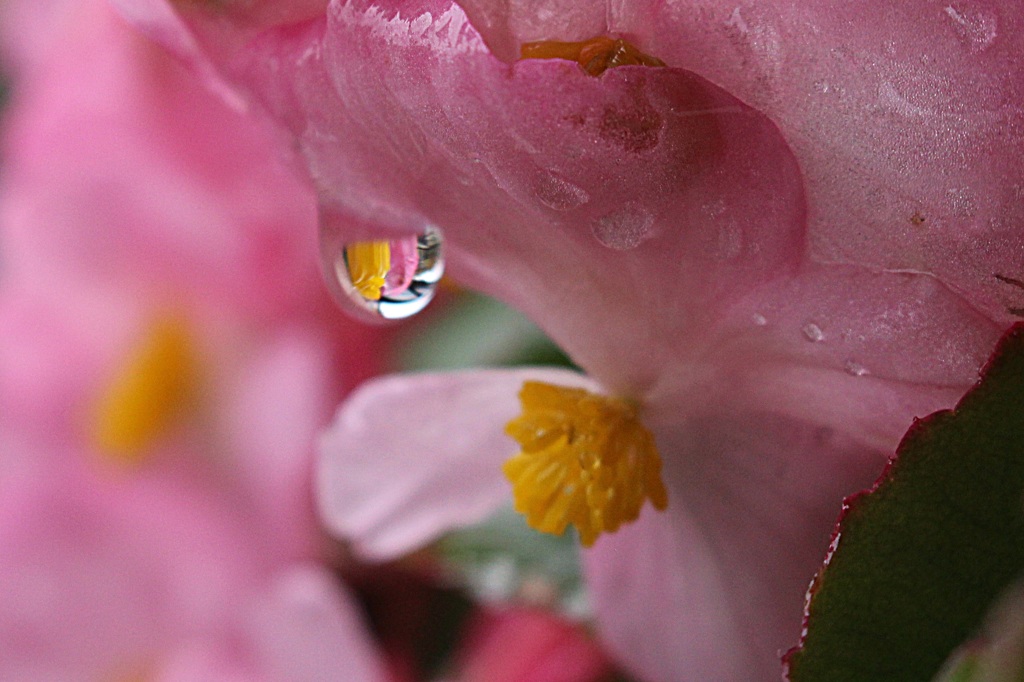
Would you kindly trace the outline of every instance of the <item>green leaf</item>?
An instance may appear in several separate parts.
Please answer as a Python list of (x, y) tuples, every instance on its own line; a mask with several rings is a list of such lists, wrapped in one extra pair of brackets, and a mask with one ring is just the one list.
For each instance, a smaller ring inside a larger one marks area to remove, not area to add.
[(455, 369), (467, 367), (541, 365), (572, 367), (572, 363), (556, 345), (548, 339), (538, 327), (525, 316), (494, 299), (470, 291), (449, 297), (442, 311), (435, 310), (422, 321), (426, 324), (411, 325), (407, 327), (409, 334), (396, 340), (398, 351), (397, 365), (404, 371)]
[(1007, 333), (982, 373), (983, 378), (953, 410), (941, 411), (915, 423), (901, 443), (895, 457), (872, 489), (846, 500), (828, 558), (812, 585), (801, 644), (786, 655), (787, 674), (792, 682), (929, 681), (954, 649), (978, 629), (992, 601), (1024, 571), (1024, 324), (1018, 324)]

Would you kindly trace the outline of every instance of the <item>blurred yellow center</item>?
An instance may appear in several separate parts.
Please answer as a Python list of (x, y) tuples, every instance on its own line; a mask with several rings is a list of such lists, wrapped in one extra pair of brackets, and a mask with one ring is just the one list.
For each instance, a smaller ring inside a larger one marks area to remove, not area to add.
[(185, 320), (175, 317), (166, 317), (154, 323), (137, 345), (130, 350), (95, 403), (91, 427), (94, 443), (100, 452), (118, 461), (129, 462), (137, 460), (152, 443), (166, 433), (194, 396), (199, 374), (196, 349)]
[(641, 422), (634, 404), (621, 399), (594, 394), (582, 389), (566, 388), (539, 382), (526, 382), (519, 395), (523, 412), (506, 426), (506, 432), (520, 444), (522, 450), (504, 464), (503, 471), (512, 484), (516, 510), (525, 515), (530, 526), (542, 532), (562, 534), (570, 523), (577, 528), (583, 545), (589, 547), (602, 532), (614, 532), (624, 523), (635, 520), (647, 498), (659, 511), (667, 508), (667, 493), (661, 478), (661, 461), (652, 435)]
[(381, 292), (391, 265), (390, 243), (386, 241), (368, 241), (355, 243), (346, 247), (346, 255), (349, 274), (354, 288), (367, 300), (380, 300)]
[(554, 58), (577, 61), (590, 76), (598, 76), (610, 68), (627, 65), (639, 65), (661, 67), (666, 65), (661, 60), (642, 52), (626, 41), (605, 36), (598, 36), (587, 40), (578, 42), (542, 41), (524, 43), (521, 47), (521, 59), (550, 59)]

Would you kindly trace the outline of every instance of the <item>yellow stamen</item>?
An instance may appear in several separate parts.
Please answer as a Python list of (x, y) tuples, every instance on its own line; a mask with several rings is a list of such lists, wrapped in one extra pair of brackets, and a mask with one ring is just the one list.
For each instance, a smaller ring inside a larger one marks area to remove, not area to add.
[(91, 425), (94, 444), (101, 453), (121, 462), (135, 462), (153, 442), (166, 433), (194, 396), (198, 375), (197, 353), (186, 323), (178, 317), (168, 317), (157, 321), (148, 331), (146, 335), (128, 354), (95, 403)]
[(565, 388), (540, 382), (526, 382), (519, 395), (524, 412), (506, 425), (506, 432), (520, 444), (522, 450), (504, 464), (503, 471), (512, 484), (516, 510), (525, 515), (530, 526), (543, 532), (561, 535), (570, 523), (577, 527), (583, 546), (590, 547), (602, 532), (614, 532), (624, 523), (636, 520), (646, 499), (658, 510), (667, 508), (667, 493), (661, 478), (661, 461), (653, 436), (642, 423), (633, 404), (622, 399), (594, 394), (582, 389)]
[(655, 57), (643, 53), (634, 46), (622, 39), (617, 39), (606, 36), (599, 36), (580, 42), (541, 41), (524, 43), (521, 47), (521, 59), (550, 59), (554, 58), (577, 61), (590, 76), (598, 76), (610, 68), (627, 65), (640, 65), (658, 67), (662, 67), (666, 64)]
[(385, 285), (386, 277), (391, 267), (390, 243), (386, 241), (369, 241), (355, 243), (346, 247), (345, 253), (350, 278), (355, 289), (367, 300), (379, 301), (382, 295), (381, 289)]

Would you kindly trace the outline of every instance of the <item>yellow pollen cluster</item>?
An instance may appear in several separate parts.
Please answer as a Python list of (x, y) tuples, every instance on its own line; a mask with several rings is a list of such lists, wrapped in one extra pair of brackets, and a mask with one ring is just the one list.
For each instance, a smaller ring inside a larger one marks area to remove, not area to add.
[(130, 351), (95, 403), (91, 424), (94, 444), (100, 452), (114, 459), (125, 462), (137, 460), (150, 445), (168, 430), (193, 397), (198, 379), (198, 364), (196, 350), (186, 323), (177, 317), (170, 317), (156, 322), (137, 346)]
[(345, 254), (348, 270), (353, 286), (365, 299), (375, 301), (380, 300), (382, 295), (381, 291), (385, 284), (387, 275), (391, 267), (391, 260), (390, 243), (386, 241), (369, 241), (355, 243), (346, 247)]
[(614, 532), (624, 523), (635, 520), (647, 498), (659, 511), (667, 508), (667, 493), (661, 478), (661, 461), (652, 435), (641, 422), (634, 405), (622, 399), (594, 394), (582, 389), (566, 388), (539, 382), (526, 382), (519, 395), (524, 412), (506, 425), (506, 432), (520, 444), (522, 450), (504, 464), (503, 471), (512, 484), (516, 510), (525, 515), (530, 526), (542, 532), (562, 534), (570, 523), (577, 528), (583, 546), (590, 547), (602, 532)]
[(624, 40), (601, 35), (581, 42), (540, 41), (524, 43), (521, 47), (520, 55), (522, 59), (563, 59), (579, 63), (588, 74), (597, 77), (610, 68), (628, 65), (637, 65), (663, 67), (665, 63), (655, 57), (646, 54)]

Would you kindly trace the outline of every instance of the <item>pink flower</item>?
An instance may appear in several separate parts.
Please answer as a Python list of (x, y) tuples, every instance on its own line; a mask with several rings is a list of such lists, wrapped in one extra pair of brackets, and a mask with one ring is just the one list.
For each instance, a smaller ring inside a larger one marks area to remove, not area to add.
[[(323, 16), (246, 34), (209, 7), (179, 4), (180, 18), (156, 0), (118, 0), (133, 18), (196, 63), (211, 56), (232, 92), (259, 102), (291, 131), (319, 192), (321, 228), (329, 255), (354, 240), (391, 238), (437, 226), (444, 230), (452, 274), (530, 314), (586, 373), (508, 371), (400, 377), (372, 383), (345, 403), (323, 445), (322, 508), (329, 524), (371, 558), (391, 557), (451, 526), (477, 520), (510, 495), (499, 468), (516, 449), (501, 431), (519, 410), (515, 396), (527, 379), (572, 386), (631, 400), (661, 453), (669, 507), (599, 540), (584, 556), (603, 634), (637, 673), (650, 680), (765, 679), (779, 675), (778, 653), (797, 641), (805, 587), (823, 555), (842, 496), (869, 484), (913, 418), (952, 404), (970, 383), (1001, 328), (1023, 309), (1020, 185), (1021, 32), (1014, 4), (885, 7), (884, 22), (864, 15), (863, 8), (798, 4), (545, 2), (331, 2)], [(626, 66), (592, 77), (571, 61), (516, 58), (522, 42), (584, 40), (600, 34), (622, 35), (669, 68)]]
[(458, 682), (603, 682), (611, 679), (612, 668), (604, 652), (579, 628), (541, 610), (515, 607), (478, 614), (461, 646), (460, 662), (456, 664)]
[[(286, 148), (271, 127), (231, 108), (201, 85), (171, 55), (131, 30), (103, 2), (9, 2), (4, 9), (22, 23), (5, 25), (9, 50), (23, 55), (5, 125), (3, 190), (0, 202), (0, 250), (3, 254), (0, 313), (0, 428), (40, 445), (39, 450), (71, 449), (97, 461), (113, 457), (162, 466), (164, 460), (183, 458), (223, 481), (226, 494), (241, 494), (263, 506), (266, 517), (260, 524), (295, 552), (307, 556), (318, 547), (320, 529), (312, 513), (309, 485), (314, 438), (347, 388), (379, 370), (381, 333), (339, 323), (324, 292), (316, 261), (314, 196), (287, 163)], [(26, 20), (46, 10), (48, 20)]]
[(314, 438), (348, 385), (375, 371), (379, 336), (338, 324), (329, 310), (315, 262), (315, 198), (293, 171), (273, 129), (226, 105), (161, 48), (130, 30), (103, 2), (6, 2), (5, 48), (16, 57), (14, 97), (5, 124), (0, 223), (0, 665), (3, 680), (382, 680), (382, 665), (352, 600), (323, 564), (322, 531), (312, 512), (310, 481)]
[[(0, 678), (14, 682), (49, 679), (73, 681), (139, 679), (170, 681), (249, 680), (382, 680), (380, 663), (352, 601), (339, 582), (322, 569), (300, 564), (282, 565), (275, 549), (261, 545), (248, 526), (255, 521), (225, 496), (183, 468), (174, 475), (144, 475), (127, 481), (94, 476), (75, 463), (80, 454), (66, 451), (63, 465), (30, 469), (3, 466), (0, 489)], [(39, 462), (35, 454), (21, 449), (3, 454)]]

